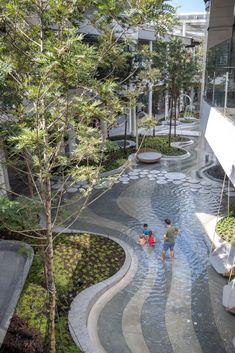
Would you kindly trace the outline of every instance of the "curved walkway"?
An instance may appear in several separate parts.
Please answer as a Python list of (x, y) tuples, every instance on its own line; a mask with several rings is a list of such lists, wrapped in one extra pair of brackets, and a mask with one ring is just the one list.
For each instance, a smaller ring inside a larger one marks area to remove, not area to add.
[[(204, 229), (201, 215), (211, 217), (216, 214), (220, 195), (220, 188), (215, 183), (207, 184), (196, 178), (196, 161), (195, 143), (191, 147), (191, 157), (184, 161), (165, 161), (161, 164), (149, 167), (146, 174), (146, 167), (135, 170), (118, 183), (109, 191), (83, 212), (81, 219), (73, 227), (80, 230), (109, 234), (128, 243), (134, 251), (136, 262), (135, 271), (123, 279), (120, 287), (110, 288), (93, 307), (88, 322), (90, 336), (97, 348), (96, 352), (109, 353), (230, 353), (234, 352), (232, 341), (235, 335), (235, 318), (222, 308), (222, 289), (227, 281), (216, 274), (208, 264), (210, 245)], [(168, 257), (164, 264), (159, 259), (163, 244), (164, 220), (168, 216), (182, 230), (176, 244), (176, 259), (172, 262)], [(134, 242), (144, 222), (148, 222), (157, 238), (157, 243), (154, 249), (140, 247)], [(101, 192), (97, 190), (94, 196)]]
[(33, 257), (33, 249), (28, 245), (22, 242), (12, 241), (0, 240), (0, 268), (1, 272), (0, 277), (0, 347), (3, 341), (18, 300), (29, 270), (32, 263)]

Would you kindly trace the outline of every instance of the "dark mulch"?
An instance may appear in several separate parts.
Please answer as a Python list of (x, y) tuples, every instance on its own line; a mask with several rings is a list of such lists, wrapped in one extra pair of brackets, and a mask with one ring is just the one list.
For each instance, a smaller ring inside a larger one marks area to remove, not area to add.
[(5, 338), (2, 346), (0, 350), (1, 353), (44, 353), (43, 345), (43, 341), (39, 331), (37, 329), (28, 327), (27, 323), (16, 315), (14, 315), (12, 319)]

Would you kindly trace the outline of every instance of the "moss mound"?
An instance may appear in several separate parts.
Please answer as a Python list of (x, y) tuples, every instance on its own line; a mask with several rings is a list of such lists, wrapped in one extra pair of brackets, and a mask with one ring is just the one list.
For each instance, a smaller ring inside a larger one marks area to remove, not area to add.
[(217, 223), (216, 228), (217, 233), (221, 236), (221, 238), (233, 244), (234, 246), (235, 242), (235, 217), (233, 216), (228, 216), (230, 217), (225, 217), (223, 218)]

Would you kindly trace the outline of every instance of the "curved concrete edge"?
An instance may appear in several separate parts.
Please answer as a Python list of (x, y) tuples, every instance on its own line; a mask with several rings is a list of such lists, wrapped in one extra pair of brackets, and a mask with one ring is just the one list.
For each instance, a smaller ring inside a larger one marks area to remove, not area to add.
[(5, 240), (0, 240), (0, 250), (16, 252), (19, 255), (26, 258), (24, 265), (23, 271), (19, 270), (20, 276), (16, 279), (18, 280), (12, 279), (16, 282), (15, 286), (15, 290), (11, 297), (9, 301), (7, 299), (7, 307), (4, 307), (5, 311), (4, 315), (0, 319), (0, 347), (3, 342), (12, 317), (14, 313), (15, 309), (25, 282), (33, 260), (34, 254), (33, 248), (28, 244), (19, 241)]
[(222, 217), (218, 217), (214, 216), (210, 221), (205, 224), (205, 229), (208, 237), (211, 242), (212, 246), (215, 248), (219, 247), (220, 246), (224, 243), (228, 243), (227, 242), (220, 238), (215, 229), (216, 227), (217, 222), (221, 219), (222, 219)]
[[(207, 173), (207, 170), (214, 166), (218, 165), (217, 164), (214, 160), (213, 162), (209, 164), (202, 168), (198, 171), (203, 178), (210, 181), (210, 182), (214, 182), (215, 184), (220, 185), (222, 186), (223, 184), (223, 180), (218, 179), (214, 177)], [(226, 180), (225, 184), (226, 188), (228, 184)]]
[[(78, 294), (72, 302), (68, 316), (69, 326), (70, 333), (76, 345), (79, 346), (82, 351), (86, 353), (98, 353), (98, 352), (91, 339), (88, 330), (87, 324), (90, 311), (93, 306), (98, 299), (110, 288), (116, 284), (122, 279), (123, 279), (128, 272), (130, 268), (132, 260), (131, 253), (131, 247), (125, 242), (114, 237), (103, 234), (97, 234), (110, 239), (114, 241), (120, 245), (124, 249), (126, 258), (124, 263), (121, 269), (115, 274), (109, 278), (104, 281), (90, 287)], [(98, 233), (85, 232), (92, 234), (96, 234)]]
[(181, 148), (180, 149), (185, 151), (185, 154), (176, 156), (173, 156), (163, 155), (164, 156), (160, 159), (165, 160), (183, 160), (188, 158), (192, 155), (185, 149)]
[(100, 175), (101, 179), (103, 177), (111, 176), (122, 172), (125, 167), (124, 166), (123, 164), (122, 166), (121, 166), (118, 168), (105, 172), (101, 173)]

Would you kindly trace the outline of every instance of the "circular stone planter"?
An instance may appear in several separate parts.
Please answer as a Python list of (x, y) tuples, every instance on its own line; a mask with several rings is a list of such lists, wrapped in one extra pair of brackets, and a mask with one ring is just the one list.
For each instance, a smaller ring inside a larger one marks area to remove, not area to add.
[[(136, 143), (135, 142), (131, 140), (127, 140), (126, 143), (126, 148), (135, 147), (136, 145)], [(124, 144), (125, 140), (118, 140), (114, 141), (116, 142), (119, 147), (119, 148), (123, 149), (124, 148)]]
[(162, 154), (153, 150), (140, 150), (138, 154), (137, 155), (137, 160), (142, 163), (152, 164), (153, 163), (159, 163), (161, 158), (162, 158)]

